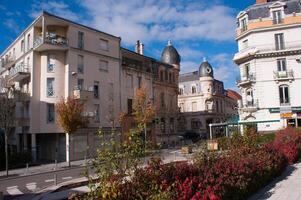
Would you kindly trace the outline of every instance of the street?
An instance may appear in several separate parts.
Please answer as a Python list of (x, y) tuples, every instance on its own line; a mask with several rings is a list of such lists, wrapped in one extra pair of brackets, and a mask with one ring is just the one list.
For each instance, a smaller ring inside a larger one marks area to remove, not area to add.
[(82, 173), (86, 167), (80, 166), (82, 167), (77, 167), (48, 172), (27, 176), (23, 176), (4, 179), (0, 179), (0, 189), (4, 194), (5, 200), (12, 199), (19, 199), (27, 197), (28, 198), (35, 195), (34, 193), (55, 184), (55, 173), (57, 177), (57, 184), (81, 177), (84, 177)]

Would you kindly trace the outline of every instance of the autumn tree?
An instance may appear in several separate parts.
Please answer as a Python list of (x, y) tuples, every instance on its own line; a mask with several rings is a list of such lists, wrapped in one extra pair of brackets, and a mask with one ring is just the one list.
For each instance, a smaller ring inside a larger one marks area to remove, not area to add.
[(140, 129), (144, 131), (144, 135), (145, 143), (146, 145), (147, 129), (147, 124), (149, 124), (153, 119), (155, 115), (155, 109), (153, 104), (148, 94), (145, 86), (141, 86), (143, 87), (137, 89), (135, 92), (135, 94), (133, 106), (133, 113), (135, 121)]
[(14, 88), (10, 87), (7, 86), (7, 80), (1, 77), (0, 82), (0, 128), (4, 130), (5, 138), (5, 159), (6, 165), (5, 163), (6, 169), (6, 174), (8, 177), (8, 139), (9, 135), (12, 131), (12, 130), (15, 125), (15, 105), (16, 105), (13, 97), (14, 97), (15, 92)]
[(66, 153), (66, 162), (67, 160), (69, 166), (71, 165), (70, 160), (70, 136), (74, 133), (80, 128), (84, 127), (87, 123), (87, 119), (83, 116), (84, 106), (84, 102), (78, 100), (72, 97), (68, 97), (67, 100), (63, 99), (58, 103), (56, 105), (56, 109), (58, 116), (58, 122), (61, 126), (66, 134), (66, 148), (67, 152)]

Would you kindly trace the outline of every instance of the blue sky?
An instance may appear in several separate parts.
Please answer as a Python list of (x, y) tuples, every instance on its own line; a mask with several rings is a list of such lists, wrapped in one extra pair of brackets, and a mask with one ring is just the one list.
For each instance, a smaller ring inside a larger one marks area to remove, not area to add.
[(133, 50), (135, 41), (139, 39), (145, 44), (145, 54), (159, 59), (162, 51), (169, 39), (178, 50), (182, 57), (181, 68), (181, 73), (197, 70), (204, 57), (214, 66), (215, 78), (224, 81), (225, 87), (237, 90), (235, 84), (235, 80), (238, 75), (238, 69), (232, 61), (233, 56), (237, 49), (235, 39), (235, 16), (242, 10), (256, 1), (254, 0), (246, 0), (242, 1), (230, 0), (213, 0), (209, 1), (201, 0), (110, 0), (40, 0), (0, 0), (0, 52), (2, 52), (20, 33), (27, 26), (44, 10), (65, 18), (93, 27), (105, 32), (122, 37), (122, 46)]

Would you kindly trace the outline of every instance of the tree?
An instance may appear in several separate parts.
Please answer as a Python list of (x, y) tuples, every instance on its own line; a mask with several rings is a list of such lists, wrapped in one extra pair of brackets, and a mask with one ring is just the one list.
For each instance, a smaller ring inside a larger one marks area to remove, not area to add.
[(15, 102), (13, 97), (14, 97), (15, 92), (14, 88), (10, 87), (7, 86), (7, 80), (1, 77), (0, 82), (0, 128), (4, 129), (5, 137), (5, 159), (6, 165), (5, 163), (6, 169), (6, 174), (8, 177), (8, 137), (10, 133), (11, 135), (12, 130), (15, 125)]
[(82, 115), (84, 110), (84, 102), (78, 100), (73, 98), (74, 97), (68, 97), (66, 101), (63, 99), (58, 103), (56, 105), (56, 109), (58, 116), (58, 122), (61, 126), (66, 134), (66, 146), (67, 150), (66, 155), (66, 162), (67, 160), (69, 166), (71, 165), (70, 160), (70, 136), (74, 133), (80, 128), (84, 127), (88, 122), (86, 118)]
[(136, 90), (134, 99), (133, 108), (134, 113), (133, 111), (134, 118), (138, 126), (138, 128), (141, 128), (141, 130), (144, 130), (144, 136), (145, 144), (146, 146), (147, 128), (147, 124), (149, 124), (153, 119), (155, 115), (155, 109), (153, 103), (152, 103), (146, 90), (146, 87), (142, 86), (142, 87)]

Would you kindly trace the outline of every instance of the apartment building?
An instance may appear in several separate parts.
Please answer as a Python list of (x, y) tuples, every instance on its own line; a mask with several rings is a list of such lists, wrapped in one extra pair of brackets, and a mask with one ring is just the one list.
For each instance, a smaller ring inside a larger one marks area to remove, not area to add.
[(240, 69), (240, 76), (237, 81), (237, 85), (241, 91), (242, 95), (242, 101), (239, 108), (240, 124), (256, 124), (259, 131), (274, 131), (288, 126), (301, 127), (301, 92), (299, 88), (301, 84), (301, 6), (300, 0), (257, 0), (255, 4), (250, 6), (238, 14), (237, 19), (237, 30), (236, 40), (238, 44), (238, 50), (233, 59)]
[[(182, 74), (180, 75), (179, 84), (179, 90), (178, 105), (180, 108), (180, 119), (178, 123), (179, 127), (178, 128), (181, 133), (190, 132), (197, 134), (204, 138), (209, 136), (209, 128), (210, 124), (217, 124), (226, 122), (229, 119), (238, 115), (237, 108), (237, 100), (240, 99), (240, 95), (231, 90), (225, 90), (223, 82), (215, 79), (213, 68), (209, 62), (204, 59), (200, 66), (198, 71)], [(221, 134), (221, 128), (215, 128), (214, 133)]]
[(66, 160), (66, 135), (56, 121), (55, 103), (70, 96), (85, 101), (85, 115), (89, 117), (90, 122), (88, 128), (79, 131), (71, 137), (70, 151), (70, 160), (75, 160), (91, 154), (95, 149), (97, 139), (96, 130), (100, 127), (105, 130), (112, 126), (119, 126), (115, 114), (121, 112), (120, 101), (120, 38), (70, 21), (53, 15), (44, 11), (38, 18), (23, 31), (20, 35), (1, 55), (0, 77), (8, 82), (9, 87), (14, 87), (20, 94), (16, 108), (17, 121), (13, 135), (10, 139), (10, 143), (16, 146), (18, 151), (31, 151), (34, 160)]
[(134, 124), (132, 113), (133, 102), (136, 89), (139, 88), (144, 87), (146, 90), (150, 100), (153, 104), (155, 108), (155, 117), (152, 123), (147, 128), (147, 134), (148, 138), (145, 138), (150, 142), (165, 145), (174, 143), (178, 141), (177, 123), (178, 111), (177, 101), (178, 93), (178, 81), (180, 66), (180, 57), (177, 51), (170, 42), (168, 44), (162, 52), (161, 60), (157, 60), (153, 58), (143, 55), (144, 47), (140, 41), (137, 41), (135, 52), (124, 48), (121, 49), (122, 59), (122, 86), (121, 95), (123, 100), (121, 103), (123, 112), (125, 111), (127, 119), (124, 129), (129, 130)]

